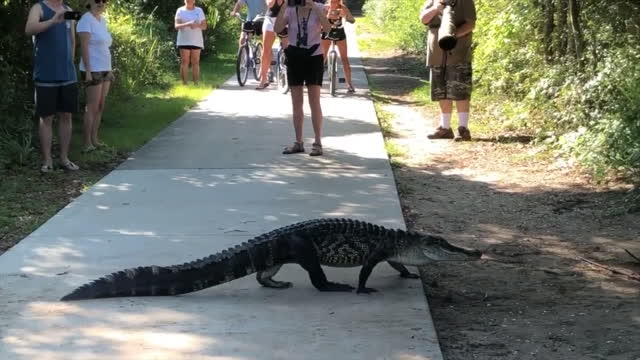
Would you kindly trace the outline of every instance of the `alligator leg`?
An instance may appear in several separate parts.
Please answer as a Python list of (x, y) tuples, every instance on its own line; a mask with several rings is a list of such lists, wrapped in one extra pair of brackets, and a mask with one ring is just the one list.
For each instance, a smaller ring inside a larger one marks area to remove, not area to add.
[(310, 279), (314, 287), (321, 291), (351, 291), (355, 288), (347, 284), (336, 283), (328, 281), (321, 267), (319, 259), (316, 250), (310, 241), (306, 241), (296, 236), (291, 238), (290, 241), (291, 248), (295, 262), (305, 269), (309, 274)]
[(277, 281), (271, 278), (278, 272), (282, 265), (276, 265), (264, 271), (259, 271), (257, 274), (257, 280), (261, 285), (265, 287), (282, 289), (291, 287), (293, 283), (289, 282)]
[(420, 276), (416, 274), (410, 272), (405, 266), (401, 264), (396, 262), (388, 261), (388, 264), (393, 268), (400, 272), (400, 277), (406, 278), (410, 278), (415, 279), (420, 278)]
[(381, 261), (383, 261), (387, 254), (380, 253), (378, 254), (373, 254), (363, 265), (359, 275), (359, 281), (358, 286), (357, 293), (364, 293), (368, 294), (372, 292), (376, 292), (377, 290), (372, 288), (368, 288), (365, 286), (368, 279), (374, 267)]

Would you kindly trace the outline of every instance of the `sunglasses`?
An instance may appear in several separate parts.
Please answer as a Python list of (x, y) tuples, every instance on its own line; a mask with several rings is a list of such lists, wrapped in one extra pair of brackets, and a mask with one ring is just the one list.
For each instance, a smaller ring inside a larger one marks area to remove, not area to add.
[(95, 3), (98, 4), (102, 3), (107, 4), (107, 1), (109, 0), (94, 0)]

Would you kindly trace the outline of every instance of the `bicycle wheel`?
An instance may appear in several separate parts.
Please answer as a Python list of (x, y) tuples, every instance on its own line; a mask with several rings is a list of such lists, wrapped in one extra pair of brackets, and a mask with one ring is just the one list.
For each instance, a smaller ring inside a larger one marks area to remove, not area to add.
[(263, 46), (261, 43), (257, 43), (254, 48), (253, 61), (254, 66), (253, 68), (253, 72), (255, 80), (260, 81), (261, 71), (261, 59), (263, 50)]
[(285, 63), (285, 55), (283, 49), (280, 49), (278, 53), (277, 64), (276, 71), (277, 69), (277, 76), (276, 76), (278, 88), (285, 95), (289, 90), (287, 74), (287, 69)]
[(338, 79), (337, 68), (337, 53), (333, 49), (329, 55), (329, 62), (328, 66), (329, 74), (329, 90), (331, 95), (336, 97), (336, 91)]
[(238, 51), (236, 66), (236, 71), (238, 83), (240, 86), (244, 86), (247, 80), (249, 72), (249, 50), (248, 46), (244, 45)]

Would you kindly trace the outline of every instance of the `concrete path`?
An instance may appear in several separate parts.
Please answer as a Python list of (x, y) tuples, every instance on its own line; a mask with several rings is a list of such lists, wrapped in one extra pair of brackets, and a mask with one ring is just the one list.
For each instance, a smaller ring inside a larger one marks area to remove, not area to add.
[[(312, 158), (306, 154), (280, 155), (282, 147), (293, 141), (289, 97), (273, 90), (257, 92), (253, 83), (241, 90), (232, 78), (197, 107), (183, 116), (119, 167), (0, 258), (0, 360), (185, 359), (358, 359), (433, 360), (442, 359), (420, 281), (400, 279), (386, 263), (375, 268), (368, 284), (381, 292), (369, 295), (350, 293), (320, 293), (312, 287), (305, 272), (297, 265), (284, 266), (277, 278), (295, 283), (293, 288), (285, 290), (263, 289), (252, 276), (206, 290), (177, 297), (124, 298), (63, 303), (57, 300), (80, 284), (123, 268), (145, 265), (171, 265), (203, 257), (280, 226), (318, 217), (351, 217), (402, 229), (404, 225), (393, 177), (371, 100), (365, 97), (367, 85), (354, 41), (350, 45), (357, 95), (332, 97), (323, 94), (322, 104), (325, 115), (325, 157)], [(359, 269), (325, 269), (331, 280), (356, 284)], [(305, 122), (308, 145), (313, 141), (309, 117)]]

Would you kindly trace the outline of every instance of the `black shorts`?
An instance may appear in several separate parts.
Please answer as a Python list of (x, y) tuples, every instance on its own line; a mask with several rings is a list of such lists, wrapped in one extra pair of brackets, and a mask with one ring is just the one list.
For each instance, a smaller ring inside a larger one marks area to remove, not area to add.
[(190, 45), (182, 45), (177, 47), (180, 49), (191, 50), (202, 50), (202, 48), (198, 46)]
[(36, 85), (36, 97), (35, 101), (36, 105), (36, 112), (37, 116), (43, 118), (51, 116), (57, 113), (74, 113), (78, 111), (78, 87), (77, 83), (61, 86), (40, 86)]
[(287, 72), (288, 82), (290, 86), (317, 85), (322, 87), (322, 83), (324, 71), (324, 62), (323, 55), (316, 55), (314, 56), (309, 56), (292, 59), (287, 61)]
[(339, 41), (346, 40), (346, 34), (344, 28), (333, 28), (327, 33), (323, 32), (322, 35), (322, 40), (332, 40)]

